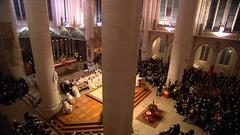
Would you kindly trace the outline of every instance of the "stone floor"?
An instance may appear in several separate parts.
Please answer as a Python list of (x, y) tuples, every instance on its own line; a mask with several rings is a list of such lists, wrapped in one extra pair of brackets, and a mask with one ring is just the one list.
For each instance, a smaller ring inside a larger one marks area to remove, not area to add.
[[(190, 129), (194, 129), (195, 133), (195, 135), (203, 135), (207, 134), (203, 132), (201, 128), (198, 127), (188, 123), (182, 121), (183, 119), (183, 117), (177, 113), (176, 112), (174, 107), (174, 100), (165, 98), (163, 97), (156, 96), (156, 89), (154, 88), (150, 88), (152, 89), (152, 93), (146, 98), (137, 106), (134, 108), (134, 112), (133, 117), (134, 117), (133, 122), (134, 135), (155, 135), (160, 131), (162, 131), (169, 128), (172, 124), (176, 124), (179, 123), (182, 131), (189, 131)], [(136, 118), (149, 104), (153, 102), (153, 101), (158, 104), (159, 109), (163, 110), (165, 112), (163, 117), (160, 122), (156, 128), (151, 127), (136, 119)]]
[(4, 105), (0, 104), (0, 113), (3, 115), (7, 115), (7, 116), (10, 121), (14, 121), (16, 119), (18, 121), (23, 121), (23, 115), (25, 112), (29, 112), (31, 114), (36, 114), (36, 113), (32, 107), (33, 106), (29, 106), (24, 102), (20, 99), (18, 99), (17, 98), (16, 103), (9, 105)]
[[(155, 135), (160, 131), (162, 131), (169, 128), (171, 126), (170, 125), (178, 123), (181, 125), (181, 130), (183, 131), (187, 131), (191, 129), (194, 129), (196, 135), (205, 135), (205, 133), (198, 127), (188, 123), (182, 121), (183, 119), (184, 118), (180, 115), (176, 113), (174, 106), (174, 101), (171, 99), (167, 99), (163, 97), (157, 97), (156, 94), (156, 89), (151, 87), (152, 93), (139, 104), (134, 108), (134, 112), (133, 117), (134, 115), (133, 123), (133, 127), (134, 133), (132, 134), (139, 135)], [(155, 128), (153, 128), (143, 123), (136, 119), (136, 118), (149, 104), (153, 102), (154, 101), (158, 104), (159, 108), (165, 112), (164, 114), (165, 114), (163, 118), (160, 122), (158, 126)], [(23, 120), (23, 114), (27, 111), (31, 113), (32, 114), (36, 113), (32, 107), (31, 106), (27, 106), (22, 100), (18, 100), (13, 104), (9, 106), (1, 105), (0, 103), (0, 113), (8, 116), (9, 120), (13, 120), (15, 119), (20, 121)], [(80, 74), (73, 74), (74, 78)], [(84, 94), (87, 92), (85, 91), (84, 91), (80, 94)], [(70, 75), (65, 78), (70, 78), (71, 75)]]

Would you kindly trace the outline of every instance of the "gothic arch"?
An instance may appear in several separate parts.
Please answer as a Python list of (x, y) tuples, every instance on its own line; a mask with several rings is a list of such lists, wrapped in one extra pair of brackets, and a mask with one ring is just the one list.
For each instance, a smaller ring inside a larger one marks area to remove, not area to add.
[(216, 72), (222, 72), (226, 75), (228, 76), (233, 75), (233, 74), (238, 66), (239, 64), (239, 54), (235, 46), (224, 44), (226, 45), (222, 45), (219, 49), (221, 50), (218, 53), (216, 63)]
[[(196, 45), (193, 52), (193, 59), (192, 63), (194, 67), (204, 69), (202, 70), (208, 71), (209, 67), (210, 69), (210, 64), (208, 63), (211, 63), (212, 56), (214, 52), (214, 51), (211, 45), (210, 45), (206, 42), (201, 42), (201, 43)], [(205, 46), (207, 47), (204, 47)]]

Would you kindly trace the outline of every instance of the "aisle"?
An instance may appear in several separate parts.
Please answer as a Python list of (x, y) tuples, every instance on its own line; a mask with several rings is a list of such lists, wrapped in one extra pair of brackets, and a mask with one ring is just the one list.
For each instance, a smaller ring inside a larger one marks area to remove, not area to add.
[[(183, 117), (177, 113), (176, 112), (174, 106), (175, 105), (174, 100), (170, 99), (167, 99), (161, 96), (162, 97), (157, 97), (156, 94), (156, 90), (155, 88), (151, 88), (152, 92), (149, 96), (142, 101), (139, 105), (134, 108), (133, 121), (133, 125), (134, 133), (137, 135), (157, 135), (155, 134), (160, 132), (158, 131), (162, 131), (166, 129), (170, 129), (168, 128), (173, 124), (179, 123), (182, 131), (189, 131), (190, 129), (194, 129), (196, 135), (204, 135), (202, 129), (196, 126), (182, 121), (183, 119)], [(163, 117), (160, 122), (156, 128), (153, 128), (147, 125), (136, 119), (136, 118), (149, 104), (153, 102), (153, 100), (157, 103), (159, 108), (165, 112)]]

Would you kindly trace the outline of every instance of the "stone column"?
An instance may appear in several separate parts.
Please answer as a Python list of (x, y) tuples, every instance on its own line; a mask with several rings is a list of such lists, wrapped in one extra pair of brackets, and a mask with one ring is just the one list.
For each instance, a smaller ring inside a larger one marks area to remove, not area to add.
[(103, 49), (103, 62), (102, 66), (103, 72), (103, 112), (104, 134), (107, 135), (131, 135), (132, 124), (133, 114), (133, 105), (135, 84), (138, 50), (138, 38), (139, 30), (141, 1), (137, 0), (102, 0), (102, 9), (103, 29), (102, 33)]
[(166, 63), (168, 60), (168, 56), (169, 44), (165, 44), (164, 54), (163, 61)]
[(51, 116), (59, 111), (61, 107), (61, 103), (59, 98), (57, 86), (57, 76), (55, 73), (53, 57), (52, 50), (50, 34), (49, 30), (49, 26), (47, 6), (47, 1), (45, 0), (25, 0), (24, 3), (26, 14), (27, 21), (29, 29), (30, 34), (30, 38), (33, 55), (38, 83), (39, 83), (39, 89), (42, 102), (40, 105), (42, 115), (46, 117), (50, 117)]
[[(5, 76), (11, 75), (15, 77), (16, 78), (24, 78), (26, 77), (21, 53), (19, 41), (16, 30), (16, 21), (11, 4), (9, 0), (1, 0), (0, 3), (0, 26), (1, 24), (4, 28), (4, 24), (8, 23), (11, 31), (11, 35), (8, 39), (4, 39), (4, 37), (0, 37), (1, 60), (0, 67), (0, 68), (4, 77)], [(0, 31), (3, 32), (3, 30)], [(4, 35), (8, 36), (5, 34), (4, 34)]]
[(93, 19), (94, 15), (93, 16), (94, 12), (94, 1), (92, 0), (86, 0), (85, 6), (86, 10), (84, 11), (86, 11), (85, 18), (85, 24), (84, 22), (86, 30), (85, 31), (85, 35), (87, 47), (87, 49), (89, 52), (87, 53), (87, 57), (88, 61), (92, 61), (94, 58), (94, 41), (93, 43), (94, 37), (94, 17)]
[(233, 69), (232, 76), (236, 76), (237, 77), (239, 75), (240, 71), (240, 56), (239, 54), (237, 60)]
[(181, 0), (180, 2), (179, 0), (179, 5), (177, 21), (176, 28), (174, 35), (174, 37), (172, 49), (170, 63), (168, 74), (168, 78), (167, 80), (171, 79), (171, 82), (175, 82), (177, 79), (180, 83), (183, 73), (183, 71), (186, 67), (188, 65), (191, 54), (193, 42), (194, 34), (195, 29), (196, 25), (197, 12), (199, 8), (199, 4), (200, 0)]
[(151, 18), (150, 29), (154, 29), (153, 30), (155, 29), (156, 19), (155, 21), (156, 17), (155, 19), (156, 14), (157, 2), (157, 0), (152, 0), (152, 4), (151, 13)]
[[(210, 70), (211, 66), (215, 66), (213, 67), (215, 68), (217, 58), (218, 52), (215, 52), (213, 49), (213, 53), (210, 60), (209, 61), (208, 66), (209, 64), (209, 68)], [(194, 54), (194, 56), (195, 56), (195, 55)]]
[(150, 28), (151, 14), (152, 0), (146, 0), (146, 2), (145, 2), (147, 5), (145, 9), (144, 27), (143, 39), (142, 44), (143, 42), (142, 47), (142, 52), (141, 56), (142, 60), (146, 60), (151, 58), (151, 56), (152, 52), (151, 54), (152, 49), (151, 51), (152, 48), (150, 44), (149, 43), (149, 32)]

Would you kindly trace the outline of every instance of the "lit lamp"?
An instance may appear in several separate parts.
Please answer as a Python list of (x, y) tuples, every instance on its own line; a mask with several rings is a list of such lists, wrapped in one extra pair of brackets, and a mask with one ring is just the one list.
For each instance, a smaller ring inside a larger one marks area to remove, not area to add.
[(230, 33), (226, 33), (224, 32), (225, 26), (221, 24), (218, 32), (213, 32), (213, 34), (219, 37), (222, 37), (230, 35), (228, 34)]
[(164, 90), (163, 95), (163, 97), (168, 98), (169, 98), (169, 92), (166, 90)]
[(150, 116), (152, 114), (151, 111), (147, 110), (149, 111), (146, 111), (146, 115)]
[(224, 25), (220, 25), (219, 32), (223, 33), (224, 29)]
[(174, 30), (176, 29), (173, 27), (165, 27), (165, 29), (169, 32), (173, 31)]
[(194, 68), (198, 68), (199, 66), (196, 64), (193, 65)]
[(102, 22), (98, 22), (95, 24), (99, 27), (102, 26)]
[(167, 27), (163, 27), (169, 32), (170, 32), (174, 30), (175, 30), (175, 29), (172, 24), (171, 22)]

